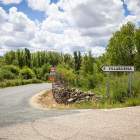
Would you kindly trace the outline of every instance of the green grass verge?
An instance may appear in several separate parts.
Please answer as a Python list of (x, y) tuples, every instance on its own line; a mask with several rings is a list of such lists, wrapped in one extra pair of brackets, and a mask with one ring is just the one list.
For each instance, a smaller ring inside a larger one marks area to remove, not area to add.
[(3, 88), (16, 86), (23, 85), (32, 84), (39, 83), (43, 83), (42, 80), (35, 79), (25, 80), (20, 79), (8, 80), (5, 79), (4, 81), (0, 82), (0, 88)]
[(79, 104), (73, 103), (65, 107), (63, 106), (62, 108), (61, 106), (55, 107), (51, 107), (51, 109), (65, 110), (76, 109), (104, 109), (119, 108), (130, 107), (135, 106), (139, 106), (140, 104), (140, 98), (132, 98), (127, 100), (123, 103), (117, 102), (112, 101), (114, 100), (107, 100), (107, 98), (103, 98), (102, 100), (98, 101), (86, 101), (82, 103)]

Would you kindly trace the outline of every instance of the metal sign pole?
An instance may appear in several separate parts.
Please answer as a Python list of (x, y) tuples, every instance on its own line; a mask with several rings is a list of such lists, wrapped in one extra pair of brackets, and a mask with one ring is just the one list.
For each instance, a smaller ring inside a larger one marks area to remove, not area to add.
[(109, 72), (129, 72), (130, 74), (130, 79), (129, 77), (130, 83), (130, 91), (129, 96), (131, 99), (132, 89), (132, 72), (135, 72), (135, 66), (102, 66), (101, 69), (102, 71), (107, 72), (107, 97), (109, 100)]
[(107, 97), (109, 100), (109, 72), (107, 72)]
[(130, 81), (130, 95), (129, 95), (131, 99), (132, 87), (132, 72), (130, 72), (130, 79), (129, 77)]

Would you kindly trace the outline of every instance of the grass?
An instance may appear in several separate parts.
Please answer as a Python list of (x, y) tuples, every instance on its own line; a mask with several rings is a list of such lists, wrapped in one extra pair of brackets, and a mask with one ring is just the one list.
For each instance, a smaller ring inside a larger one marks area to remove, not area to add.
[(116, 108), (120, 108), (129, 107), (136, 106), (140, 105), (140, 98), (132, 98), (127, 100), (123, 103), (117, 102), (112, 101), (114, 100), (107, 100), (107, 98), (103, 98), (102, 100), (98, 101), (86, 101), (82, 103), (78, 104), (74, 103), (71, 104), (66, 106), (62, 105), (64, 107), (59, 106), (53, 107), (50, 108), (52, 109), (65, 110), (76, 109), (107, 109)]
[(48, 95), (50, 92), (50, 90), (48, 90), (43, 94), (43, 97), (49, 96)]
[(12, 87), (15, 86), (24, 85), (38, 83), (44, 83), (40, 80), (36, 79), (22, 80), (24, 79), (17, 79), (9, 80), (5, 79), (1, 82), (0, 83), (0, 88)]

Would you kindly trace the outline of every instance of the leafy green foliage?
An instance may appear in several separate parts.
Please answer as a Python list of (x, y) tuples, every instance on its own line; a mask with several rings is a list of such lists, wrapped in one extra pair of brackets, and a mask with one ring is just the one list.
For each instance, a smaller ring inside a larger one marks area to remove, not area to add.
[(0, 75), (0, 82), (2, 82), (4, 80), (2, 75)]
[(50, 71), (51, 65), (48, 63), (42, 66), (42, 67), (38, 69), (38, 78), (42, 79), (40, 78), (44, 79), (43, 78), (46, 73), (50, 73)]
[(75, 50), (74, 54), (75, 64), (75, 69), (76, 71), (80, 70), (82, 59), (81, 52), (79, 50), (77, 55), (77, 52)]
[(20, 77), (24, 78), (25, 79), (30, 79), (34, 77), (35, 77), (35, 75), (32, 69), (31, 69), (27, 67), (26, 67), (21, 70), (20, 71)]
[(9, 65), (5, 65), (1, 67), (1, 70), (6, 70), (10, 71), (16, 75), (19, 75), (19, 68), (17, 66)]
[(95, 57), (94, 59), (93, 56), (90, 50), (88, 54), (89, 55), (85, 54), (85, 56), (83, 58), (82, 65), (82, 69), (81, 67), (82, 71), (81, 70), (83, 76), (84, 74), (85, 78), (87, 74), (93, 74), (95, 71), (94, 66), (95, 68), (95, 63), (94, 65), (95, 61)]
[(106, 52), (106, 56), (107, 54), (110, 60), (110, 65), (133, 65), (134, 63), (135, 48), (134, 39), (135, 28), (135, 24), (134, 24), (130, 22), (126, 23), (128, 24), (122, 26), (120, 30), (121, 31), (116, 31), (111, 38), (110, 37), (109, 43), (106, 49), (107, 53)]
[(3, 79), (14, 79), (15, 78), (15, 74), (10, 71), (6, 70), (0, 70), (0, 74), (2, 78), (3, 76)]
[(42, 83), (42, 81), (37, 79), (25, 80), (17, 79), (13, 79), (15, 80), (5, 80), (2, 82), (0, 82), (0, 88), (2, 88), (14, 86), (24, 85), (28, 84), (41, 83)]
[(49, 80), (50, 75), (51, 74), (48, 73), (44, 74), (44, 75), (42, 79), (42, 80), (46, 81)]

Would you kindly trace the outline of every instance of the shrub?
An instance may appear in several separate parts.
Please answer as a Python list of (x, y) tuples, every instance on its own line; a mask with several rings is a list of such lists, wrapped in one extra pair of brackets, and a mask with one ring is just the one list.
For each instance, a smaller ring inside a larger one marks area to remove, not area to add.
[(32, 70), (34, 71), (35, 75), (38, 75), (38, 69), (35, 67), (33, 67)]
[(19, 86), (20, 84), (20, 82), (19, 81), (15, 81), (15, 86)]
[(50, 72), (50, 70), (51, 66), (48, 62), (46, 66), (46, 64), (42, 66), (42, 67), (38, 69), (38, 78), (42, 79), (40, 78), (44, 77), (45, 74)]
[(2, 75), (0, 75), (0, 82), (2, 82), (4, 80)]
[(6, 87), (8, 87), (12, 86), (12, 84), (9, 80), (7, 83), (6, 81)]
[(3, 77), (5, 79), (14, 79), (15, 78), (15, 74), (10, 71), (6, 70), (0, 70), (0, 74), (2, 78)]
[(30, 80), (26, 80), (25, 82), (25, 86), (27, 84), (31, 84)]
[(102, 74), (93, 73), (95, 74), (91, 75), (87, 75), (88, 83), (88, 88), (90, 89), (94, 88), (104, 80), (102, 79), (104, 79)]
[(25, 85), (25, 81), (23, 80), (21, 80), (21, 85)]
[(7, 86), (3, 83), (1, 83), (0, 86), (2, 88), (6, 87)]
[(49, 80), (50, 74), (48, 73), (46, 73), (42, 79), (42, 80), (46, 81)]
[(21, 77), (25, 79), (30, 79), (34, 77), (35, 75), (32, 69), (25, 67), (27, 68), (22, 68), (24, 69), (20, 70), (20, 77)]
[(6, 70), (10, 71), (16, 75), (19, 75), (19, 68), (17, 66), (9, 65), (5, 65), (1, 67), (1, 70)]
[(42, 81), (37, 79), (32, 79), (31, 82), (34, 83), (42, 83)]

